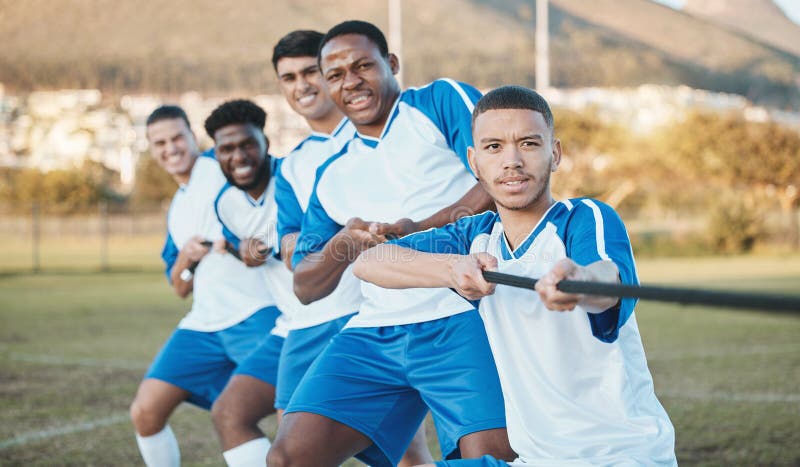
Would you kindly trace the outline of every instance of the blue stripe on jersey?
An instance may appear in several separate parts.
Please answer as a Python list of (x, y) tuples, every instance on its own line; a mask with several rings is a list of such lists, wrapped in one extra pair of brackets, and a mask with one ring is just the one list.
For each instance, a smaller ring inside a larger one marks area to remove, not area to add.
[(326, 212), (317, 195), (317, 186), (322, 175), (330, 164), (347, 153), (350, 143), (348, 142), (338, 153), (331, 157), (317, 169), (314, 187), (307, 209), (303, 217), (301, 231), (297, 240), (291, 263), (293, 269), (310, 253), (321, 251), (330, 239), (344, 227), (332, 219)]
[(401, 100), (424, 113), (439, 129), (445, 137), (449, 146), (459, 157), (466, 168), (472, 174), (467, 157), (467, 148), (473, 145), (472, 138), (471, 121), (474, 105), (481, 96), (481, 92), (467, 84), (447, 79), (439, 79), (422, 88), (406, 90), (401, 96)]
[(278, 167), (275, 176), (275, 200), (278, 206), (277, 225), (278, 244), (280, 245), (283, 237), (288, 234), (300, 231), (302, 226), (304, 212), (291, 185), (282, 174), (281, 167)]
[(215, 148), (213, 147), (205, 151), (200, 154), (200, 157), (204, 157), (208, 158), (215, 159)]
[(171, 272), (179, 254), (179, 251), (173, 240), (172, 235), (168, 232), (161, 254), (161, 257), (165, 264), (165, 271), (166, 277), (169, 283), (172, 284), (171, 276)]
[[(623, 223), (613, 208), (599, 201), (588, 199), (573, 200), (574, 207), (565, 228), (566, 238), (559, 232), (564, 240), (567, 256), (580, 265), (587, 265), (600, 260), (611, 260), (618, 266), (621, 284), (637, 285), (638, 283), (630, 242)], [(589, 314), (593, 334), (603, 342), (613, 342), (617, 338), (619, 329), (632, 314), (637, 298), (622, 298), (619, 307), (597, 314)]]
[[(221, 198), (225, 192), (234, 187), (230, 183), (226, 183), (215, 198), (214, 205), (214, 209), (218, 220), (222, 226), (223, 237), (238, 251), (240, 244), (240, 239), (228, 228), (220, 215), (219, 208), (219, 203)], [(250, 201), (249, 195), (245, 197)]]

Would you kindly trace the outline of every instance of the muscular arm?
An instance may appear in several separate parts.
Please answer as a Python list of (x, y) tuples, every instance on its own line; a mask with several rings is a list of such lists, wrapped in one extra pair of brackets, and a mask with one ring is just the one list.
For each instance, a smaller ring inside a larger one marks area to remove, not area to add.
[(401, 289), (406, 288), (452, 288), (467, 299), (474, 300), (493, 293), (496, 286), (485, 281), (482, 276), (482, 270), (494, 270), (497, 266), (497, 259), (487, 253), (480, 253), (468, 255), (425, 253), (391, 244), (382, 244), (365, 251), (358, 257), (353, 270), (357, 277), (385, 288)]
[(294, 291), (301, 303), (308, 304), (325, 297), (335, 290), (345, 270), (358, 256), (362, 251), (384, 241), (385, 237), (375, 235), (369, 232), (370, 223), (357, 218), (349, 220), (347, 225), (329, 240), (321, 251), (307, 254), (295, 267), (294, 274)]

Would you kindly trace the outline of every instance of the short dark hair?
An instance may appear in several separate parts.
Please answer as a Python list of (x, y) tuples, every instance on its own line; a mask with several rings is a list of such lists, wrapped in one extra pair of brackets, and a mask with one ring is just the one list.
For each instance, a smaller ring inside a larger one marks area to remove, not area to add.
[(173, 119), (181, 119), (185, 121), (187, 128), (192, 129), (186, 113), (181, 107), (174, 105), (162, 105), (154, 110), (148, 117), (146, 121), (146, 127), (159, 121)]
[(216, 131), (225, 126), (236, 124), (251, 124), (263, 131), (266, 121), (267, 116), (265, 111), (261, 107), (249, 100), (240, 99), (228, 101), (220, 105), (209, 115), (204, 124), (205, 129), (208, 135), (213, 139)]
[(324, 35), (320, 32), (312, 30), (297, 30), (289, 33), (280, 39), (273, 49), (272, 62), (274, 68), (277, 72), (277, 64), (280, 59), (286, 57), (312, 57), (316, 58)]
[(476, 119), (479, 115), (489, 110), (510, 109), (526, 109), (535, 111), (542, 114), (549, 130), (553, 130), (554, 126), (554, 118), (550, 108), (546, 100), (534, 90), (522, 86), (512, 85), (497, 88), (489, 92), (480, 98), (474, 107), (472, 119), (473, 126)]
[(330, 29), (323, 38), (319, 46), (318, 58), (321, 58), (321, 51), (325, 44), (336, 37), (348, 34), (355, 34), (362, 35), (366, 37), (377, 46), (382, 57), (388, 57), (388, 46), (384, 34), (374, 25), (368, 22), (357, 20), (350, 20), (338, 24)]

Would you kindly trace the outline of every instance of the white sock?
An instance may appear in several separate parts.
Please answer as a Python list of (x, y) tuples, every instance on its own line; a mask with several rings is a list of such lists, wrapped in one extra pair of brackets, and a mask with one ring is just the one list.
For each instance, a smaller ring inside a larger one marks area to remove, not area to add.
[(180, 453), (178, 443), (173, 431), (168, 424), (162, 431), (153, 435), (143, 437), (137, 433), (136, 438), (139, 449), (146, 466), (151, 467), (180, 467)]
[(270, 441), (266, 438), (262, 437), (251, 440), (233, 448), (223, 452), (224, 459), (229, 467), (253, 467), (266, 465), (266, 457), (271, 445)]

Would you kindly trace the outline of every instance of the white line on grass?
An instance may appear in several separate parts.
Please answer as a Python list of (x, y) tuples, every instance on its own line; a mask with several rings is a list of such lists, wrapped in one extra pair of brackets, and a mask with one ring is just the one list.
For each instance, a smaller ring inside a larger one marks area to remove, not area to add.
[(105, 427), (130, 420), (128, 413), (120, 413), (112, 416), (93, 421), (81, 423), (71, 424), (44, 430), (31, 431), (12, 438), (0, 441), (0, 450), (2, 450), (32, 442), (70, 434), (79, 432), (90, 431), (101, 427)]
[(51, 355), (21, 354), (19, 353), (9, 353), (8, 358), (12, 360), (30, 363), (36, 363), (60, 366), (69, 366), (73, 365), (95, 367), (122, 369), (139, 370), (147, 369), (147, 365), (140, 362), (125, 360), (106, 360), (87, 358), (74, 358)]

